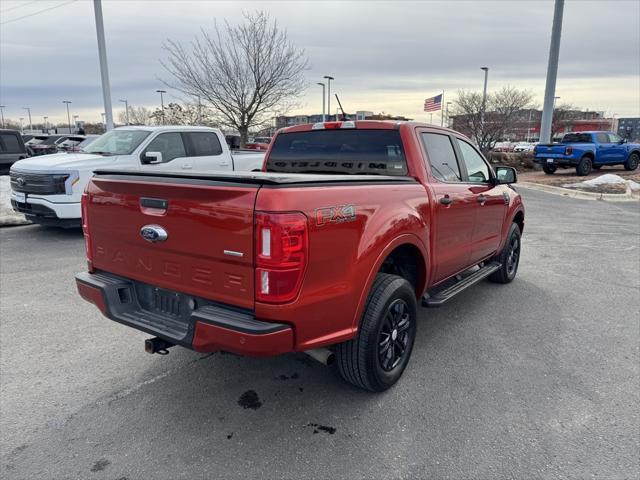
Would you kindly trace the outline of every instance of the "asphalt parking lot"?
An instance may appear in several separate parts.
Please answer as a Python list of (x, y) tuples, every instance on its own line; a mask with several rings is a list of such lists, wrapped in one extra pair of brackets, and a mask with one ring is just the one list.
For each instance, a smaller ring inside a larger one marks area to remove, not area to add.
[(1, 477), (6, 479), (65, 478), (113, 479), (170, 478), (455, 478), (638, 478), (640, 474), (640, 354), (640, 209), (637, 203), (611, 203), (577, 200), (522, 189), (527, 209), (520, 274), (512, 284), (501, 286), (484, 282), (439, 309), (422, 310), (412, 361), (399, 385), (382, 395), (362, 392), (342, 382), (335, 371), (297, 354), (264, 360), (219, 353), (204, 355), (175, 347), (167, 357), (143, 353), (143, 334), (109, 321), (76, 294), (72, 275), (86, 267), (81, 233), (29, 226), (0, 229), (0, 374)]

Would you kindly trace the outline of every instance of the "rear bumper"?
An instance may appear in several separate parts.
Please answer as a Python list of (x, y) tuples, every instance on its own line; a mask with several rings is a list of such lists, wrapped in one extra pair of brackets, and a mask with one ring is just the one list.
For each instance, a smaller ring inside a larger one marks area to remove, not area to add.
[[(533, 162), (543, 165), (547, 164), (557, 166), (563, 167), (567, 167), (576, 166), (579, 162), (580, 158), (566, 157), (540, 156), (542, 157), (535, 157)], [(553, 160), (550, 162), (547, 160)]]
[[(294, 335), (291, 326), (285, 324), (259, 321), (254, 317), (252, 312), (209, 302), (203, 299), (192, 297), (175, 292), (168, 292), (152, 286), (107, 273), (81, 273), (76, 275), (77, 290), (83, 298), (98, 307), (105, 316), (112, 320), (162, 338), (170, 342), (201, 352), (211, 352), (221, 350), (251, 356), (272, 356), (292, 351)], [(161, 297), (160, 309), (154, 299)], [(175, 302), (172, 306), (167, 303), (167, 298)]]

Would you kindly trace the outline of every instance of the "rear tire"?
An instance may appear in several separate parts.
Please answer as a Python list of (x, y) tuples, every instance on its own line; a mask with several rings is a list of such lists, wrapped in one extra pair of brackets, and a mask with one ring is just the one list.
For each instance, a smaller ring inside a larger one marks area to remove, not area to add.
[(544, 164), (543, 167), (542, 167), (545, 174), (552, 174), (556, 172), (557, 168), (557, 166), (553, 165), (548, 165)]
[(629, 171), (633, 171), (637, 169), (640, 162), (640, 156), (636, 153), (632, 153), (624, 164), (624, 166), (625, 170)]
[(490, 275), (488, 279), (495, 283), (500, 283), (504, 284), (509, 283), (515, 278), (518, 269), (521, 250), (521, 235), (520, 228), (517, 223), (512, 223), (507, 237), (507, 241), (501, 252), (491, 260), (498, 261), (501, 265), (500, 269)]
[(414, 288), (406, 279), (395, 275), (380, 273), (376, 276), (368, 298), (357, 335), (354, 339), (337, 345), (335, 349), (338, 368), (341, 375), (347, 382), (366, 390), (380, 392), (389, 388), (397, 382), (407, 365), (411, 354), (416, 334), (417, 304)]
[(593, 164), (591, 159), (589, 157), (585, 156), (586, 157), (582, 157), (580, 161), (576, 167), (576, 172), (578, 176), (587, 176), (590, 172), (591, 174)]

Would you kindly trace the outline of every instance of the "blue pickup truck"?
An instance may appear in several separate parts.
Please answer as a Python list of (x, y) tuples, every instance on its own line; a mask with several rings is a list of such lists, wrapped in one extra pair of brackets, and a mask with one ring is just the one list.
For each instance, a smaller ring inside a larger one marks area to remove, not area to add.
[(545, 174), (553, 174), (560, 167), (564, 168), (575, 167), (578, 176), (586, 176), (594, 169), (598, 169), (605, 165), (624, 165), (625, 170), (635, 170), (640, 162), (640, 144), (631, 143), (612, 132), (595, 131), (591, 132), (574, 132), (565, 134), (561, 142), (552, 144), (538, 144), (534, 150), (535, 162), (541, 164)]

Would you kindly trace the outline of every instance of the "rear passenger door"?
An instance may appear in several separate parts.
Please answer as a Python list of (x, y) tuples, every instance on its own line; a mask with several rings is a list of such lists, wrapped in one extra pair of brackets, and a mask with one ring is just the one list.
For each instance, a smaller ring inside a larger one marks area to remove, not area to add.
[(470, 266), (478, 263), (497, 251), (502, 238), (502, 233), (509, 197), (506, 191), (509, 187), (505, 185), (495, 185), (493, 173), (488, 163), (476, 148), (464, 139), (456, 138), (460, 158), (462, 162), (464, 181), (473, 197), (471, 202), (474, 206), (475, 220), (470, 249)]
[(435, 274), (432, 282), (438, 283), (454, 275), (467, 268), (469, 264), (470, 250), (475, 221), (475, 194), (469, 185), (463, 183), (462, 170), (458, 160), (453, 137), (446, 133), (421, 130), (418, 131), (425, 153), (427, 171), (431, 178), (427, 186), (432, 192), (435, 202), (432, 208), (434, 222), (430, 229), (432, 241), (431, 246), (433, 254)]
[(232, 171), (233, 167), (231, 155), (225, 155), (218, 135), (214, 132), (186, 132), (182, 134), (185, 139), (188, 152), (193, 168), (202, 171)]

